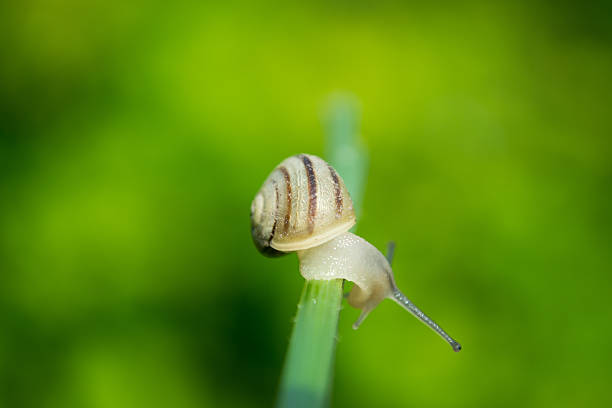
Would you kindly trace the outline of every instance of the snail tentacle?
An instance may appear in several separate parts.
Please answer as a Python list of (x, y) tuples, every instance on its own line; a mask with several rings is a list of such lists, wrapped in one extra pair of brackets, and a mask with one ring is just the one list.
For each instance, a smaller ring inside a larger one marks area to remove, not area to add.
[(396, 287), (393, 292), (392, 299), (401, 306), (412, 314), (418, 319), (429, 327), (442, 337), (445, 341), (449, 343), (455, 352), (461, 351), (462, 347), (459, 343), (446, 333), (439, 325), (423, 312)]

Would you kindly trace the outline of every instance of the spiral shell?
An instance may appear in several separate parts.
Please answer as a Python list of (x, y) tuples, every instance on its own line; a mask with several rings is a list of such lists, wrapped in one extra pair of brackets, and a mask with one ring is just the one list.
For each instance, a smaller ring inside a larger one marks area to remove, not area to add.
[(341, 177), (329, 164), (317, 156), (301, 154), (288, 158), (278, 165), (266, 180), (253, 201), (251, 208), (251, 227), (253, 239), (257, 247), (262, 253), (272, 256), (313, 247), (322, 244), (347, 231), (355, 224), (355, 215), (351, 198)]

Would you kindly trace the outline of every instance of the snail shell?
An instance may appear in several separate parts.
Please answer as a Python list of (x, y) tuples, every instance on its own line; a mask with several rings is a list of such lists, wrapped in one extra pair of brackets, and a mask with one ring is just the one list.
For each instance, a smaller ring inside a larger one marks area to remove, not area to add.
[(278, 165), (266, 180), (253, 201), (251, 208), (251, 230), (254, 242), (259, 251), (268, 256), (274, 256), (289, 252), (315, 247), (349, 230), (355, 223), (355, 215), (351, 198), (342, 179), (332, 167), (322, 159), (313, 155), (301, 154), (288, 158)]

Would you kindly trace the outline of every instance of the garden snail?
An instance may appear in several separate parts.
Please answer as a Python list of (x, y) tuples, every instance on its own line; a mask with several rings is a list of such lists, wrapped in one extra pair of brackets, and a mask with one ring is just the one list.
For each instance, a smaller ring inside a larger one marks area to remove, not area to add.
[(439, 326), (411, 302), (397, 287), (389, 261), (372, 245), (360, 237), (347, 231), (356, 223), (351, 199), (342, 179), (330, 165), (317, 156), (301, 154), (286, 159), (276, 167), (266, 180), (253, 201), (251, 208), (251, 228), (253, 239), (258, 250), (267, 256), (277, 256), (296, 251), (300, 262), (300, 272), (306, 280), (346, 279), (355, 283), (347, 299), (350, 305), (363, 311), (352, 327), (356, 330), (370, 312), (385, 298), (391, 298), (432, 329), (451, 345), (454, 351), (461, 351), (461, 345), (453, 339)]

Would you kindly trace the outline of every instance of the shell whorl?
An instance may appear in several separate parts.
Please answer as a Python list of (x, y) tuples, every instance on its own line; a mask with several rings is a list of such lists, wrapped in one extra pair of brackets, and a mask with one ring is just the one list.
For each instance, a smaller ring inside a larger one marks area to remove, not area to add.
[(351, 199), (342, 179), (330, 165), (317, 156), (301, 154), (288, 158), (278, 165), (266, 180), (253, 201), (251, 208), (251, 222), (253, 239), (257, 247), (262, 253), (272, 256), (313, 247), (321, 244), (349, 230), (355, 223), (355, 216)]

